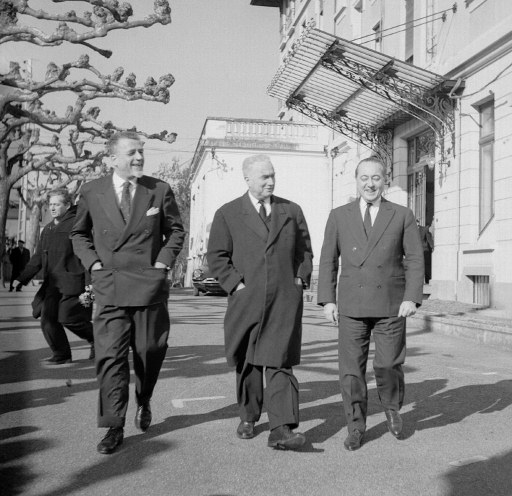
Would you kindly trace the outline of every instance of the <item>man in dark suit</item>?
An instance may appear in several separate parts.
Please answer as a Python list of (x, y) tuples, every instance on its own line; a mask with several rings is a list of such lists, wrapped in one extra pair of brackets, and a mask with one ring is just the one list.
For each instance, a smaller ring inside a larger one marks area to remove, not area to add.
[[(22, 273), (25, 267), (28, 263), (30, 259), (30, 254), (29, 250), (24, 247), (24, 241), (20, 240), (18, 242), (18, 246), (13, 248), (10, 253), (9, 257), (12, 267), (10, 286), (9, 291), (12, 292), (13, 291), (19, 275)], [(16, 284), (16, 291), (21, 291), (22, 286), (20, 284)]]
[(260, 418), (263, 401), (263, 372), (266, 380), (266, 402), (271, 432), (268, 439), (268, 447), (280, 449), (295, 449), (305, 442), (304, 434), (292, 431), (299, 425), (298, 382), (291, 367), (300, 363), (301, 335), (301, 323), (303, 307), (303, 285), (309, 284), (312, 267), (312, 249), (307, 225), (300, 207), (293, 202), (274, 196), (275, 174), (270, 158), (264, 154), (246, 158), (243, 164), (243, 174), (248, 187), (247, 194), (223, 206), (216, 212), (211, 228), (207, 256), (210, 269), (228, 294), (228, 306), (224, 320), (225, 346), (228, 364), (236, 368), (237, 399), (241, 421), (237, 429), (237, 436), (242, 439), (254, 438), (254, 425)]
[(168, 293), (167, 273), (181, 250), (185, 234), (173, 192), (167, 183), (143, 174), (144, 159), (142, 142), (135, 132), (122, 132), (113, 136), (108, 145), (114, 171), (112, 175), (89, 182), (82, 187), (75, 225), (71, 233), (74, 250), (90, 272), (97, 305), (94, 321), (94, 337), (96, 352), (96, 369), (99, 385), (99, 402), (98, 425), (110, 429), (98, 446), (98, 452), (106, 454), (113, 453), (122, 442), (127, 407), (130, 372), (128, 359), (129, 347), (132, 346), (136, 388), (137, 411), (134, 424), (142, 431), (147, 431), (152, 419), (150, 401), (166, 352), (170, 325), (167, 307)]
[(423, 248), (425, 271), (425, 284), (429, 284), (431, 277), (431, 267), (432, 253), (434, 250), (434, 246), (433, 237), (430, 231), (430, 226), (421, 226), (419, 220), (417, 220), (418, 227)]
[[(406, 351), (406, 318), (414, 314), (421, 303), (424, 272), (422, 248), (414, 215), (410, 209), (385, 200), (382, 196), (385, 184), (385, 167), (377, 158), (371, 157), (360, 162), (356, 170), (356, 179), (359, 198), (355, 201), (331, 211), (326, 227), (319, 268), (318, 303), (324, 307), (324, 315), (330, 322), (339, 324), (339, 360), (340, 380), (348, 433), (344, 446), (351, 451), (360, 448), (366, 427), (367, 405), (367, 385), (365, 376), (371, 335), (373, 331), (375, 346), (373, 365), (379, 397), (386, 414), (388, 428), (395, 437), (399, 437), (402, 430), (402, 420), (399, 413), (404, 397), (404, 374), (402, 368)], [(338, 283), (338, 307), (336, 303), (337, 276), (341, 257), (341, 270)]]

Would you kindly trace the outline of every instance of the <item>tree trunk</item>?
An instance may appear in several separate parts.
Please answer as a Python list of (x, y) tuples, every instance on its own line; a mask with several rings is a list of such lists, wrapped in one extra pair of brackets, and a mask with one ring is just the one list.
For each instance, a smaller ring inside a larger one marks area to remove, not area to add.
[(0, 260), (2, 259), (4, 252), (5, 248), (6, 240), (5, 234), (6, 230), (7, 219), (9, 207), (9, 200), (10, 188), (7, 181), (0, 180)]
[(35, 202), (30, 210), (28, 228), (26, 233), (25, 246), (30, 252), (33, 256), (39, 240), (40, 228), (40, 220), (41, 216), (42, 206), (39, 202)]

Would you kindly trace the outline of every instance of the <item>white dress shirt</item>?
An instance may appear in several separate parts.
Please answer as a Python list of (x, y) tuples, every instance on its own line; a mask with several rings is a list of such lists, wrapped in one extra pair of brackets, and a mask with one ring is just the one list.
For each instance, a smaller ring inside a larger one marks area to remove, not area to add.
[[(380, 206), (381, 201), (381, 197), (378, 198), (378, 199), (373, 202), (371, 202), (372, 204), (370, 208), (370, 214), (372, 226), (374, 225), (376, 217), (378, 213)], [(364, 218), (367, 206), (368, 201), (367, 203), (361, 196), (360, 199), (360, 209), (363, 220), (364, 222)]]
[[(259, 215), (260, 205), (260, 200), (256, 199), (249, 191), (249, 197), (253, 205), (258, 213)], [(270, 197), (263, 200), (264, 201), (264, 205), (267, 217), (271, 214), (271, 201)]]
[[(124, 184), (126, 180), (122, 178), (114, 171), (113, 176), (113, 184), (117, 199), (119, 204), (121, 204), (122, 193)], [(130, 194), (132, 201), (134, 197), (137, 184), (137, 179), (133, 178), (128, 181), (131, 183)]]

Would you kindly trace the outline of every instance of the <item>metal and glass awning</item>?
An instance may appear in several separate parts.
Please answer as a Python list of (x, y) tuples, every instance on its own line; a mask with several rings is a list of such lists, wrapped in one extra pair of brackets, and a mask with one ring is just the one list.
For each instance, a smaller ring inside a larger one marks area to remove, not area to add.
[(393, 128), (413, 117), (423, 120), (436, 134), (436, 143), (444, 155), (446, 135), (453, 134), (454, 121), (453, 116), (454, 103), (449, 94), (460, 88), (461, 84), (392, 57), (309, 26), (298, 40), (294, 43), (268, 88), (269, 95), (284, 100), (288, 106), (370, 148), (390, 164), (392, 160), (392, 144)]

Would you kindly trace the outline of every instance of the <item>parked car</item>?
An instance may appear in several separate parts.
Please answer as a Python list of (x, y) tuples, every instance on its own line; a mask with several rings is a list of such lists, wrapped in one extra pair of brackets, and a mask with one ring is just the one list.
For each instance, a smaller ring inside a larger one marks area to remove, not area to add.
[(209, 266), (203, 265), (193, 271), (192, 276), (192, 281), (194, 288), (194, 295), (199, 296), (202, 294), (207, 294), (221, 295), (225, 296), (227, 294), (222, 288), (216, 278), (212, 277), (208, 267)]

